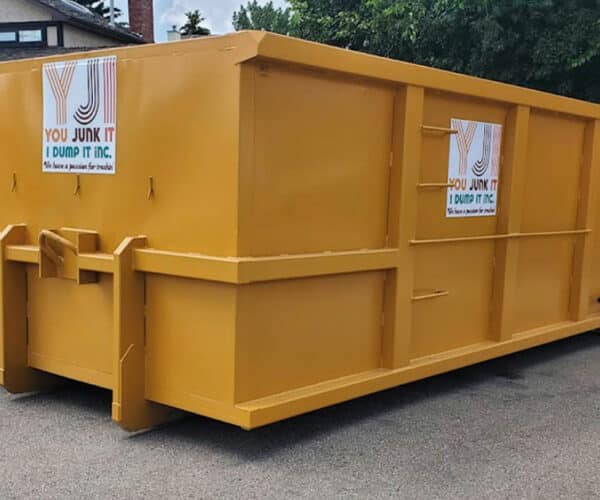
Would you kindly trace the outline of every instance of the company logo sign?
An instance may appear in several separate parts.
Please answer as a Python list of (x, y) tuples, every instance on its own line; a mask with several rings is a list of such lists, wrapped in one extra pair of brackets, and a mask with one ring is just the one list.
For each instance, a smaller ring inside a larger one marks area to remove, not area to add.
[(43, 65), (43, 172), (87, 174), (114, 174), (116, 170), (117, 61), (115, 56), (53, 63)]
[(451, 122), (451, 128), (457, 130), (456, 134), (451, 135), (448, 170), (448, 182), (452, 185), (448, 190), (446, 212), (446, 217), (496, 216), (498, 181), (500, 161), (502, 125), (498, 124), (457, 119), (453, 118)]

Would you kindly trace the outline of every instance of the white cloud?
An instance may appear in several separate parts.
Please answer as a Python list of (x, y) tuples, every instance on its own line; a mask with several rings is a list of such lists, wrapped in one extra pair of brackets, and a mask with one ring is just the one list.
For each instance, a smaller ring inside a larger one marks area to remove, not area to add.
[(162, 12), (158, 11), (159, 22), (160, 24), (175, 25), (181, 26), (185, 21), (185, 12), (197, 9), (200, 10), (200, 5), (201, 1), (197, 0), (171, 0), (169, 4)]

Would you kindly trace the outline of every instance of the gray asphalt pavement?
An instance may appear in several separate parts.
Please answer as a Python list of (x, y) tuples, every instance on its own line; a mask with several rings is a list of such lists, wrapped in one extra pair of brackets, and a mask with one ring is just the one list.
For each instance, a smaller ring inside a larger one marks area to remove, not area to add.
[(314, 498), (515, 499), (600, 498), (600, 335), (588, 334), (388, 391), (306, 415), (248, 433), (228, 425), (195, 416), (143, 433), (128, 435), (110, 421), (110, 394), (105, 391), (75, 383), (54, 393), (12, 396), (0, 390), (0, 498), (70, 499), (95, 498)]

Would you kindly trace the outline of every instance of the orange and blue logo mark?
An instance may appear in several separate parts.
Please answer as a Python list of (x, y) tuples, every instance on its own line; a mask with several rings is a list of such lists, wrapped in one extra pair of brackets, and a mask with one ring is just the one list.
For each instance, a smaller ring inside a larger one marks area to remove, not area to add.
[[(116, 58), (95, 58), (87, 61), (87, 101), (79, 104), (72, 116), (80, 125), (85, 126), (89, 125), (95, 121), (101, 108), (103, 109), (103, 121), (105, 125), (114, 124), (116, 119)], [(45, 65), (44, 69), (54, 97), (56, 106), (56, 124), (60, 126), (66, 124), (68, 120), (68, 103), (74, 75), (77, 65), (77, 61), (70, 61), (62, 63), (54, 63)]]

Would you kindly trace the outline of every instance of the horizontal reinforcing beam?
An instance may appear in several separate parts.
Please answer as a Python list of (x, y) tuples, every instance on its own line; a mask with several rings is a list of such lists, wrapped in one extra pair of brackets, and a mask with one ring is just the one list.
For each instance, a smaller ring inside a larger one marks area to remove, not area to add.
[[(399, 252), (398, 248), (365, 249), (359, 250), (259, 257), (223, 257), (192, 253), (176, 252), (147, 248), (134, 249), (134, 271), (235, 284), (239, 284), (338, 274), (396, 269), (399, 262)], [(411, 240), (410, 245), (468, 242), (520, 238), (563, 236), (585, 236), (592, 232), (588, 229), (526, 233), (496, 234), (435, 239)], [(77, 257), (78, 268), (83, 271), (113, 274), (115, 263), (114, 255), (109, 253), (80, 253)], [(5, 256), (5, 260), (30, 264), (40, 264), (40, 248), (35, 245), (7, 245)]]
[[(361, 250), (344, 252), (331, 252), (270, 257), (219, 257), (190, 253), (182, 253), (158, 250), (150, 248), (143, 248), (134, 250), (134, 271), (235, 284), (239, 284), (316, 276), (392, 269), (397, 267), (398, 257), (398, 249)], [(79, 270), (110, 274), (114, 274), (114, 255), (106, 253), (82, 253), (77, 256)], [(40, 264), (40, 248), (34, 245), (9, 245), (6, 249), (6, 260), (31, 264)]]

